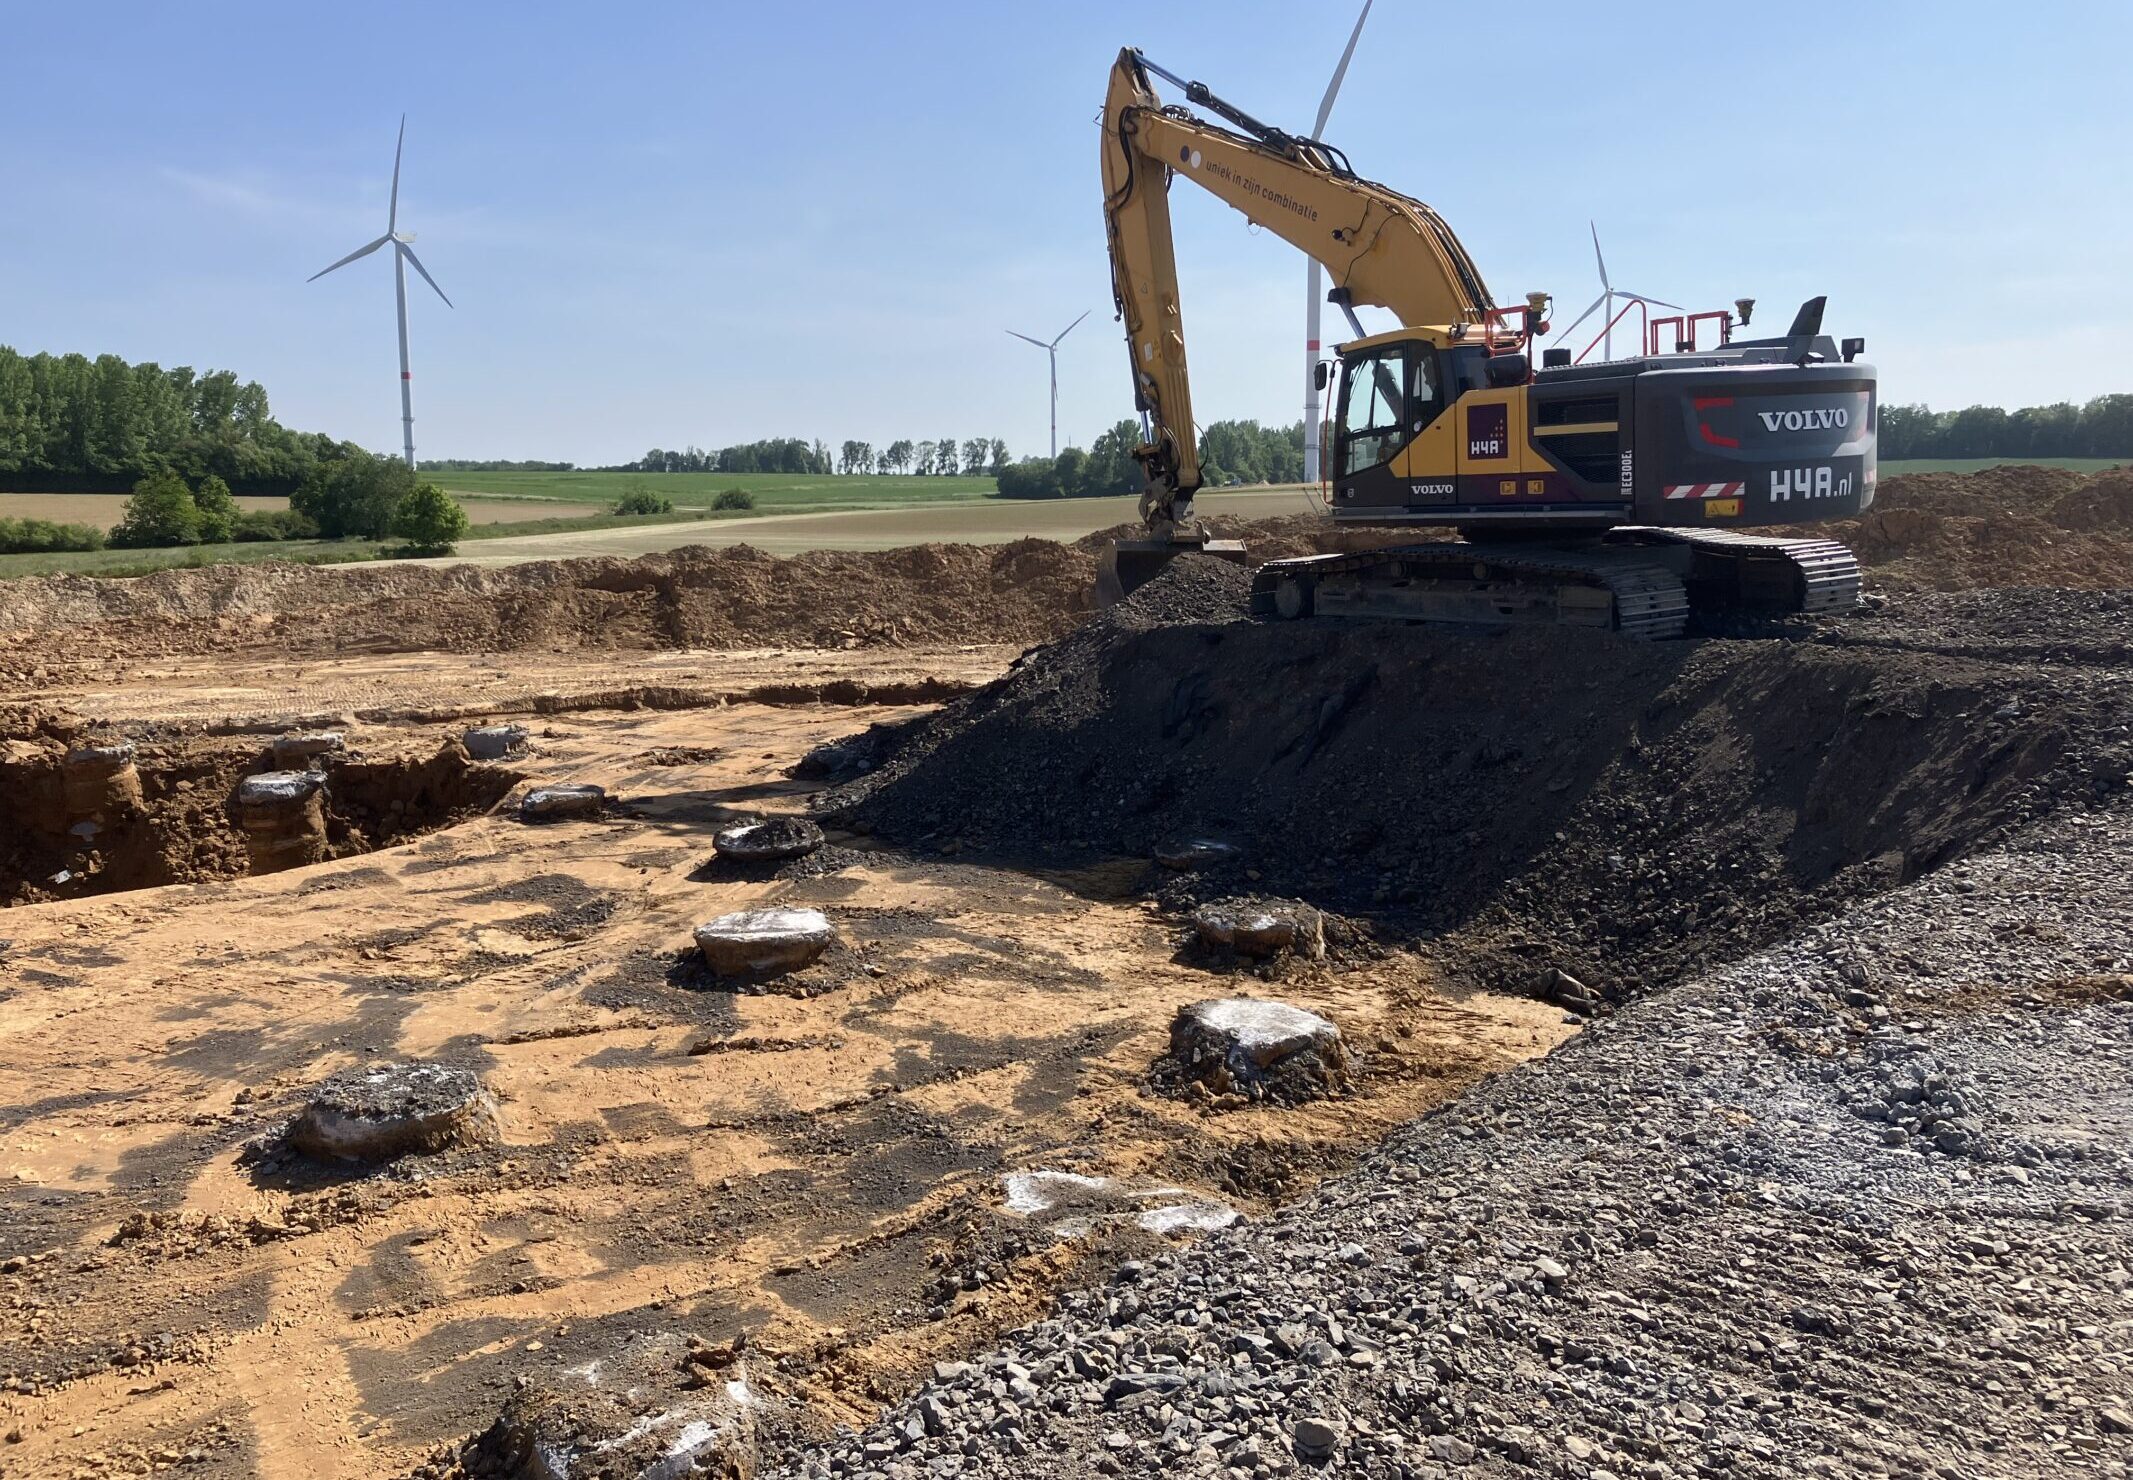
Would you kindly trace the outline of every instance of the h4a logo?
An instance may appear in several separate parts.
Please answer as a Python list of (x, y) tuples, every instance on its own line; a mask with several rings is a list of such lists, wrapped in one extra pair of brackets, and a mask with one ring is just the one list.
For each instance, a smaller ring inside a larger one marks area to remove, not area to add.
[(1769, 499), (1774, 502), (1788, 501), (1794, 498), (1809, 499), (1843, 498), (1852, 492), (1852, 477), (1848, 474), (1839, 476), (1827, 464), (1812, 467), (1772, 469), (1769, 476)]

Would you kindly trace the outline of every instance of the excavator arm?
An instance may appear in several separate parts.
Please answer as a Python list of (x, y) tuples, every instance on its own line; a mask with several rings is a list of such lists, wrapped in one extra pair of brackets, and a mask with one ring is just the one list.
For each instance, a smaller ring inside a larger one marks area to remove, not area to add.
[[(1154, 538), (1188, 545), (1201, 539), (1191, 506), (1201, 481), (1168, 202), (1170, 179), (1184, 177), (1243, 212), (1252, 221), (1321, 261), (1342, 303), (1389, 308), (1403, 324), (1484, 325), (1494, 305), (1477, 267), (1444, 219), (1424, 203), (1356, 176), (1338, 150), (1261, 124), (1196, 83), (1184, 83), (1128, 47), (1112, 69), (1103, 119), (1102, 161), (1106, 221), (1116, 306), (1125, 325), (1138, 408), (1148, 416), (1150, 440), (1135, 452), (1147, 476), (1141, 513)], [(1235, 132), (1159, 102), (1151, 77), (1180, 86), (1189, 101), (1235, 124)]]

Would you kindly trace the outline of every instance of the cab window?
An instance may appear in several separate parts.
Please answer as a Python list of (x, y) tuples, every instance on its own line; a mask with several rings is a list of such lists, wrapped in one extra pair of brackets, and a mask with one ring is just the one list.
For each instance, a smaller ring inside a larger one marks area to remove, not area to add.
[(1407, 376), (1405, 348), (1394, 347), (1348, 361), (1342, 396), (1340, 470), (1345, 476), (1385, 462), (1408, 435), (1405, 426)]
[(1342, 390), (1340, 472), (1346, 476), (1383, 463), (1438, 416), (1449, 399), (1440, 380), (1436, 353), (1425, 345), (1392, 346), (1348, 361)]

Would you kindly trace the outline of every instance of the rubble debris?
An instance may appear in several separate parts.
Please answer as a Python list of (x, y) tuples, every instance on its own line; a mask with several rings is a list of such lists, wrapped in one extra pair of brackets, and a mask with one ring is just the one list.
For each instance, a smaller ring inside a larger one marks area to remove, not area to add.
[(549, 821), (600, 816), (607, 806), (608, 795), (604, 787), (592, 784), (574, 783), (544, 786), (528, 791), (521, 801), (521, 817), (528, 821)]
[(706, 966), (717, 976), (728, 978), (760, 978), (799, 969), (820, 957), (836, 938), (834, 929), (821, 910), (775, 908), (729, 913), (697, 927), (693, 938)]
[(1207, 1232), (1228, 1226), (1239, 1219), (1235, 1209), (1218, 1198), (1150, 1180), (1096, 1176), (1053, 1170), (1011, 1172), (1003, 1179), (1004, 1207), (1011, 1213), (1043, 1223), (1053, 1236), (1063, 1239), (1083, 1237), (1106, 1223), (1130, 1224), (1151, 1233)]
[(313, 1157), (380, 1163), (410, 1153), (434, 1153), (454, 1147), (493, 1143), (500, 1137), (500, 1115), (496, 1103), (472, 1071), (438, 1064), (388, 1063), (345, 1072), (323, 1081), (313, 1092), (305, 1111), (289, 1126), (285, 1139), (293, 1149)]
[(530, 732), (525, 726), (514, 724), (475, 726), (463, 732), (462, 742), (469, 755), (475, 759), (489, 761), (511, 758), (524, 754), (530, 738)]
[(1326, 1018), (1284, 1002), (1242, 997), (1198, 1001), (1181, 1008), (1171, 1024), (1169, 1056), (1182, 1082), (1198, 1083), (1217, 1095), (1240, 1094), (1252, 1099), (1273, 1098), (1291, 1102), (1321, 1097), (1345, 1089), (1351, 1081), (1353, 1065), (1337, 1026)]
[(791, 816), (779, 816), (733, 825), (719, 830), (714, 837), (714, 846), (721, 857), (743, 863), (783, 861), (806, 856), (821, 847), (824, 841), (822, 829), (810, 819)]
[(674, 1480), (693, 1475), (748, 1477), (756, 1470), (756, 1428), (764, 1398), (751, 1386), (746, 1359), (672, 1330), (634, 1338), (620, 1349), (569, 1367), (555, 1366), (525, 1374), (492, 1426), (468, 1445), (462, 1459), (468, 1474), (530, 1480)]
[(144, 801), (136, 760), (136, 747), (132, 741), (123, 740), (112, 743), (77, 745), (66, 752), (61, 765), (64, 802), (71, 817), (77, 820), (87, 818), (108, 819), (138, 810)]

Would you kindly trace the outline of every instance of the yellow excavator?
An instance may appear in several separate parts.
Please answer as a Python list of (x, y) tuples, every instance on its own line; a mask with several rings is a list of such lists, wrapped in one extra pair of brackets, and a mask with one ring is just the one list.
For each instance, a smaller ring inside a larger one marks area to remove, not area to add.
[[(1209, 538), (1193, 510), (1201, 480), (1167, 192), (1175, 179), (1191, 181), (1322, 263), (1356, 337), (1337, 347), (1339, 386), (1326, 438), (1330, 511), (1337, 524), (1456, 529), (1460, 538), (1266, 563), (1254, 576), (1253, 609), (1264, 616), (1369, 615), (1453, 623), (1549, 622), (1609, 628), (1638, 637), (1676, 636), (1706, 608), (1816, 613), (1856, 602), (1860, 569), (1836, 541), (1746, 534), (1748, 528), (1854, 516), (1871, 504), (1876, 476), (1876, 376), (1856, 338), (1839, 346), (1821, 331), (1823, 299), (1809, 300), (1782, 337), (1741, 339), (1753, 306), (1672, 320), (1675, 344), (1626, 359), (1579, 365), (1560, 347), (1534, 366), (1531, 347), (1547, 332), (1547, 294), (1499, 308), (1453, 229), (1427, 204), (1359, 176), (1335, 146), (1275, 129), (1127, 48), (1113, 68), (1101, 124), (1104, 207), (1116, 305), (1124, 326), (1144, 440), (1135, 454), (1147, 478), (1140, 506), (1146, 534), (1105, 552), (1098, 595), (1116, 601), (1184, 552), (1244, 560), (1242, 546)], [(1367, 334), (1354, 311), (1366, 305), (1391, 310), (1401, 327)], [(1180, 90), (1190, 108), (1160, 102), (1157, 78)], [(1719, 342), (1694, 348), (1705, 327)]]

